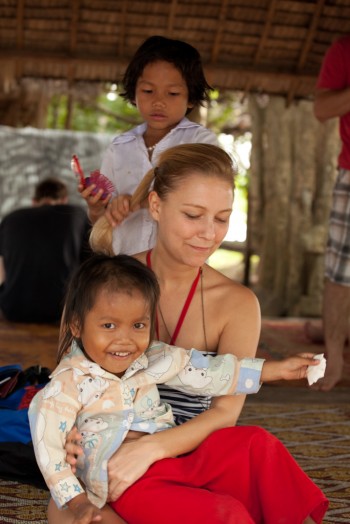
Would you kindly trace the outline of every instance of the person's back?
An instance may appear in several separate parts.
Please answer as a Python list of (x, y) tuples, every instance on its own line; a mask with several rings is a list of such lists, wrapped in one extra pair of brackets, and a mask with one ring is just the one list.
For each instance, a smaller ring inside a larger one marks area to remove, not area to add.
[(58, 321), (61, 315), (63, 298), (66, 282), (71, 273), (89, 253), (87, 241), (89, 224), (86, 213), (81, 207), (69, 204), (56, 200), (54, 205), (40, 198), (36, 206), (15, 210), (5, 217), (0, 225), (0, 255), (5, 273), (2, 285), (0, 289), (0, 308), (5, 318), (11, 321), (22, 322), (36, 322), (41, 323)]

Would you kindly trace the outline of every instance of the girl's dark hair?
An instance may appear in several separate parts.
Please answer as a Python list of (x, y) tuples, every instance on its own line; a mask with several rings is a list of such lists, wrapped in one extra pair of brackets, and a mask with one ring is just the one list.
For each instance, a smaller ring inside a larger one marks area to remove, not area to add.
[(181, 73), (187, 85), (189, 94), (189, 103), (195, 105), (199, 105), (208, 100), (209, 96), (209, 91), (213, 89), (207, 82), (204, 75), (200, 54), (194, 47), (184, 41), (171, 39), (161, 36), (152, 36), (145, 41), (138, 49), (133, 57), (126, 70), (123, 79), (124, 92), (120, 95), (133, 104), (135, 103), (135, 94), (137, 81), (141, 75), (146, 65), (158, 61), (164, 61), (172, 63)]
[[(83, 328), (86, 315), (94, 306), (97, 294), (103, 289), (113, 293), (121, 292), (131, 294), (133, 290), (138, 290), (143, 296), (150, 309), (151, 322), (150, 343), (154, 335), (156, 310), (160, 292), (157, 279), (153, 271), (133, 257), (126, 255), (108, 256), (100, 254), (96, 254), (87, 259), (78, 269), (70, 280), (66, 294), (65, 305), (62, 319), (57, 361), (59, 362), (72, 343), (73, 337), (70, 326), (74, 324), (79, 329)], [(77, 339), (78, 343), (81, 347), (81, 342)]]

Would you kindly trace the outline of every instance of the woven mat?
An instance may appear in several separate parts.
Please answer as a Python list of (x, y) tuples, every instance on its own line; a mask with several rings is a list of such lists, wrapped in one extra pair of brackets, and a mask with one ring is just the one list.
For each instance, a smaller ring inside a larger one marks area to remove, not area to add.
[(47, 524), (46, 509), (49, 495), (48, 491), (39, 489), (31, 486), (7, 480), (0, 480), (0, 523), (21, 524)]
[[(350, 522), (350, 409), (347, 404), (338, 405), (279, 403), (261, 404), (247, 401), (240, 420), (240, 424), (249, 425), (260, 425), (275, 434), (286, 446), (301, 466), (325, 493), (330, 501), (330, 507), (323, 524), (338, 524)], [(49, 492), (10, 481), (0, 480), (0, 523), (21, 524), (46, 524), (46, 506)]]

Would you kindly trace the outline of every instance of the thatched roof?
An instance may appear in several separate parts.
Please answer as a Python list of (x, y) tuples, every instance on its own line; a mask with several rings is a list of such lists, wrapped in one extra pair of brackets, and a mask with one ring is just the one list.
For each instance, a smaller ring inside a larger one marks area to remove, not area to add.
[(130, 57), (146, 37), (157, 34), (185, 40), (195, 46), (201, 53), (209, 82), (217, 88), (283, 94), (289, 99), (312, 96), (315, 80), (325, 51), (334, 39), (350, 32), (350, 0), (112, 0), (0, 0), (0, 88), (0, 92), (10, 91), (12, 83), (24, 78), (64, 79), (71, 85), (75, 82), (117, 81), (121, 76)]

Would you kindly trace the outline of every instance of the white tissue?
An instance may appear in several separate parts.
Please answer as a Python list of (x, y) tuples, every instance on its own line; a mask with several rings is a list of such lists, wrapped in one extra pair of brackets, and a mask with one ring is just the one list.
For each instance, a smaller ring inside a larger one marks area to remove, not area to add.
[(324, 376), (326, 367), (326, 359), (324, 358), (324, 354), (318, 354), (320, 355), (315, 355), (314, 359), (316, 359), (320, 361), (320, 363), (316, 366), (308, 366), (307, 373), (308, 384), (311, 385), (318, 381), (318, 380)]

